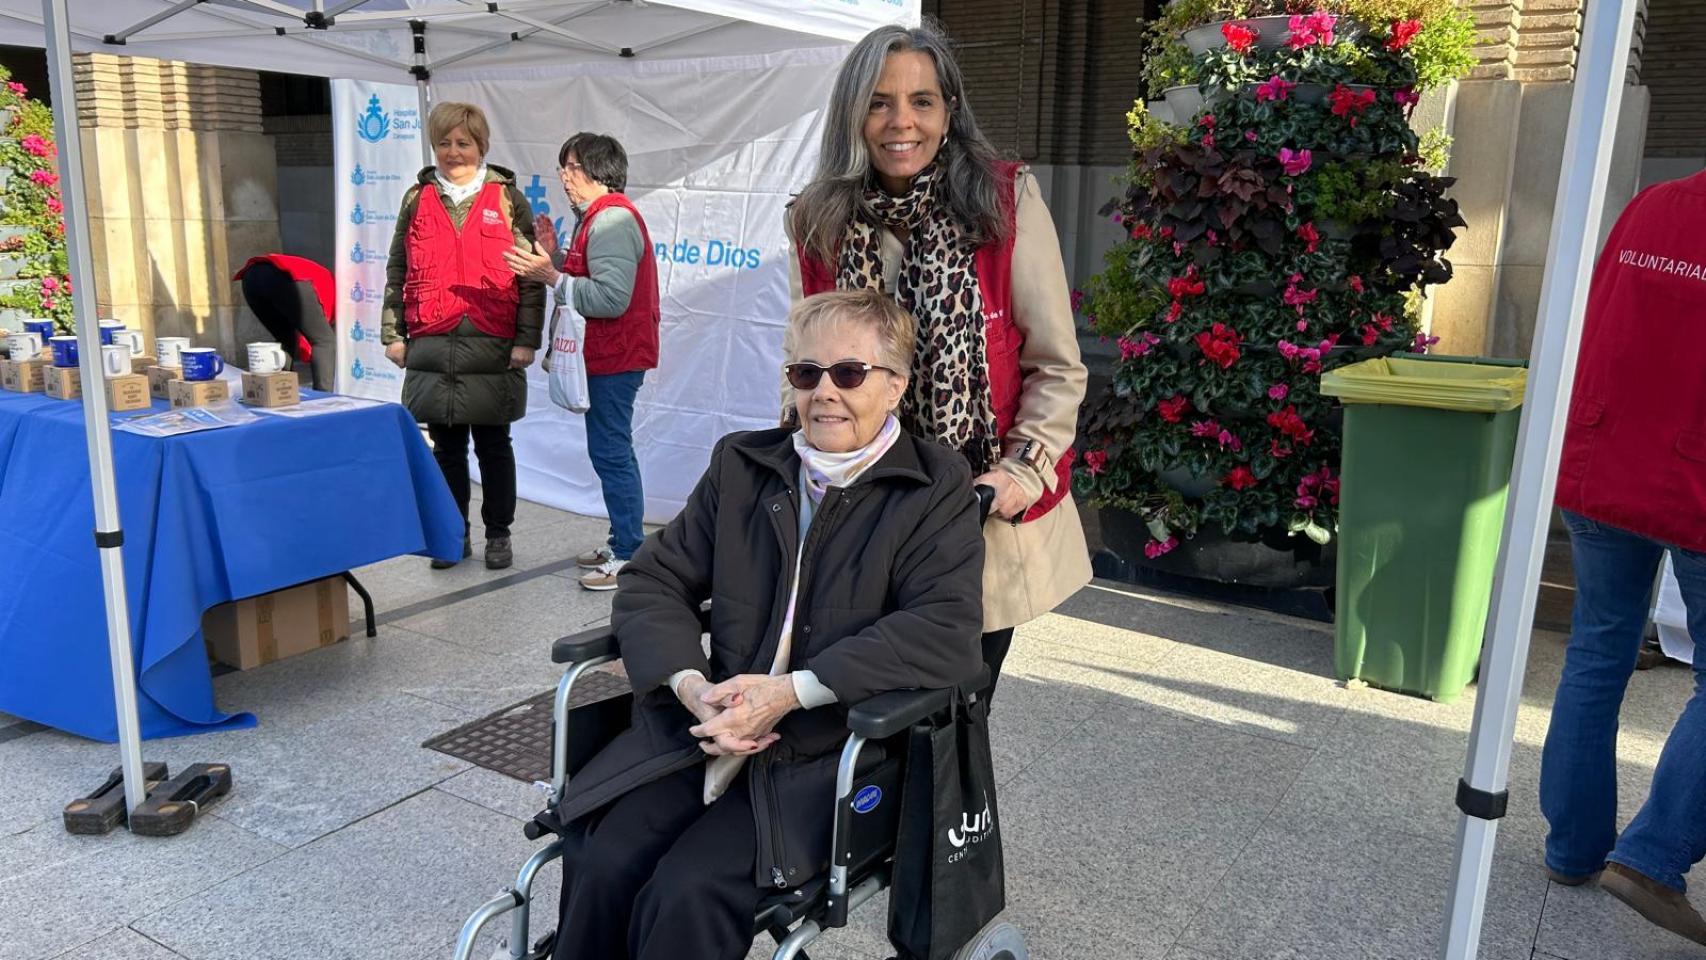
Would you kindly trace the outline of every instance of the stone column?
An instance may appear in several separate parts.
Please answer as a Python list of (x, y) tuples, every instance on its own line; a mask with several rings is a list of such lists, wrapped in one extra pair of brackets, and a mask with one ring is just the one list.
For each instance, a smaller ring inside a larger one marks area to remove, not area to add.
[(261, 131), (259, 79), (255, 72), (93, 53), (75, 58), (76, 91), (81, 114), (99, 310), (155, 335), (183, 335), (236, 359), (239, 345), (260, 332), (230, 275), (250, 256), (279, 250), (276, 160), (272, 143)]

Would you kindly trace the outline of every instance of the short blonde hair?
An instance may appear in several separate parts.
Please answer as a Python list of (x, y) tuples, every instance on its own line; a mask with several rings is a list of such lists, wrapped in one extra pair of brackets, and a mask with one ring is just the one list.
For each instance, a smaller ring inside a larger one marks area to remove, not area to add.
[(427, 126), (430, 143), (435, 145), (457, 127), (463, 127), (475, 142), (483, 158), (489, 151), (490, 132), (488, 120), (480, 107), (470, 103), (451, 101), (437, 103), (430, 111)]
[(878, 333), (880, 360), (896, 374), (909, 378), (916, 348), (917, 324), (913, 316), (889, 296), (874, 288), (823, 292), (803, 299), (790, 310), (788, 321), (792, 334), (791, 341), (797, 345), (809, 331), (821, 326), (853, 321), (871, 326)]

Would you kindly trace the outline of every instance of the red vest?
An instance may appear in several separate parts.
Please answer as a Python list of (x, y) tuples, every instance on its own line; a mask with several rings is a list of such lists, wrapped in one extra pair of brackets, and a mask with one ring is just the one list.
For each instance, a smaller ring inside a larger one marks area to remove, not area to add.
[[(1021, 163), (1002, 163), (997, 170), (1007, 227), (1006, 240), (985, 244), (975, 252), (975, 267), (985, 315), (986, 355), (992, 404), (1003, 445), (1019, 414), (1024, 377), (1019, 358), (1026, 338), (1013, 317), (1011, 281), (1016, 215), (1015, 184)], [(838, 288), (835, 263), (823, 263), (801, 246), (797, 248), (804, 294), (808, 296)], [(1056, 483), (1053, 492), (1045, 489), (1039, 500), (1024, 514), (1023, 521), (1035, 520), (1049, 512), (1070, 491), (1070, 468), (1076, 452), (1068, 449), (1056, 463)]]
[(643, 219), (637, 209), (625, 195), (611, 192), (593, 201), (582, 218), (564, 260), (564, 272), (575, 277), (588, 277), (587, 243), (592, 221), (603, 210), (614, 207), (629, 210), (639, 228), (644, 249), (636, 271), (630, 302), (622, 315), (612, 318), (588, 317), (585, 358), (588, 375), (606, 375), (652, 369), (658, 366), (660, 307), (655, 252)]
[(485, 183), (468, 213), (462, 229), (457, 231), (434, 186), (422, 185), (407, 239), (407, 270), (403, 292), (405, 321), (410, 338), (450, 333), (466, 316), (486, 335), (508, 340), (515, 336), (520, 292), (517, 279), (504, 262), (502, 254), (515, 245), (513, 229), (499, 202), (506, 185), (498, 182)]
[[(268, 254), (250, 258), (232, 277), (233, 282), (240, 281), (249, 268), (258, 262), (268, 262), (284, 273), (294, 281), (310, 283), (324, 315), (330, 325), (336, 329), (336, 301), (335, 284), (332, 274), (324, 267), (309, 259), (283, 254)], [(313, 351), (310, 342), (299, 332), (297, 336), (297, 358), (304, 362), (311, 360)]]
[(1706, 173), (1652, 187), (1636, 197), (1619, 219), (1598, 262), (1590, 292), (1556, 496), (1557, 506), (1597, 521), (1692, 551), (1706, 551), (1706, 228)]

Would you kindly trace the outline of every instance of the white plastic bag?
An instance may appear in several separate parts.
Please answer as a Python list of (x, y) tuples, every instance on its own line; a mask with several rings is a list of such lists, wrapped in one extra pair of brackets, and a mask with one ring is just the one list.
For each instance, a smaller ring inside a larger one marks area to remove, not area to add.
[(591, 406), (583, 350), (586, 332), (586, 320), (574, 309), (570, 292), (570, 281), (565, 280), (560, 290), (550, 291), (553, 301), (561, 294), (561, 302), (556, 303), (550, 330), (550, 346), (547, 358), (549, 366), (549, 395), (553, 403), (571, 412), (584, 414)]

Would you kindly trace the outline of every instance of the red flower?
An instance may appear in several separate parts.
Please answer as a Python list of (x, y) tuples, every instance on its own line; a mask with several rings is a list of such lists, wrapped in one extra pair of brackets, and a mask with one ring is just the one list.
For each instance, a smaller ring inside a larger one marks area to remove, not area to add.
[(1277, 74), (1271, 76), (1269, 80), (1257, 85), (1256, 90), (1256, 99), (1258, 103), (1270, 101), (1282, 101), (1287, 99), (1297, 84), (1285, 80)]
[(1287, 176), (1297, 177), (1308, 171), (1312, 163), (1312, 152), (1308, 148), (1294, 151), (1289, 148), (1281, 148), (1276, 157), (1282, 165), (1284, 172)]
[(1207, 361), (1214, 363), (1225, 369), (1230, 368), (1241, 356), (1240, 346), (1242, 339), (1236, 331), (1221, 323), (1215, 323), (1210, 331), (1199, 332), (1194, 339)]
[(1306, 253), (1313, 253), (1317, 251), (1321, 237), (1313, 223), (1305, 223), (1298, 228), (1296, 232), (1298, 237), (1306, 243)]
[(1097, 449), (1088, 451), (1084, 454), (1084, 461), (1089, 472), (1093, 476), (1100, 474), (1105, 468), (1108, 457), (1105, 451)]
[(1221, 482), (1235, 491), (1240, 491), (1257, 485), (1257, 479), (1248, 467), (1241, 465), (1236, 467), (1224, 476)]
[(1147, 224), (1142, 222), (1138, 222), (1131, 228), (1130, 233), (1131, 237), (1135, 239), (1145, 239), (1150, 238), (1153, 234), (1152, 228)]
[(1281, 444), (1279, 440), (1275, 439), (1270, 439), (1270, 454), (1277, 459), (1283, 459), (1287, 457), (1292, 453), (1292, 449), (1288, 446)]
[(1376, 312), (1373, 317), (1374, 321), (1384, 333), (1392, 330), (1394, 325), (1394, 319), (1386, 314), (1380, 312)]
[(1313, 432), (1297, 413), (1294, 406), (1288, 405), (1281, 410), (1268, 414), (1266, 422), (1277, 431), (1301, 446), (1307, 446), (1312, 442)]
[(1380, 331), (1376, 325), (1372, 323), (1366, 323), (1361, 326), (1362, 342), (1364, 346), (1373, 346), (1379, 339)]
[(7, 84), (8, 89), (18, 96), (22, 97), (27, 96), (27, 88), (23, 84), (14, 81)]
[(48, 156), (52, 151), (52, 145), (38, 134), (30, 134), (25, 136), (19, 141), (24, 150), (35, 156), (42, 157)]
[(1157, 412), (1162, 419), (1169, 423), (1177, 423), (1181, 422), (1183, 415), (1191, 410), (1191, 404), (1187, 397), (1180, 394), (1176, 394), (1171, 398), (1159, 401), (1157, 405)]
[(1182, 314), (1182, 305), (1180, 301), (1174, 300), (1170, 305), (1168, 310), (1163, 318), (1165, 322), (1170, 324), (1176, 322)]
[(1205, 283), (1197, 277), (1195, 264), (1187, 268), (1185, 276), (1169, 278), (1167, 288), (1170, 296), (1177, 300), (1189, 296), (1200, 296), (1206, 291)]
[(1145, 544), (1144, 550), (1146, 557), (1153, 560), (1171, 551), (1177, 547), (1179, 542), (1176, 537), (1169, 536), (1165, 541), (1153, 540)]
[(1386, 44), (1386, 48), (1390, 50), (1400, 50), (1407, 46), (1422, 29), (1422, 23), (1418, 20), (1412, 19), (1393, 23), (1391, 31), (1391, 35)]
[(1293, 274), (1288, 281), (1288, 286), (1283, 295), (1283, 301), (1288, 305), (1295, 307), (1299, 316), (1303, 315), (1305, 305), (1312, 303), (1319, 297), (1319, 289), (1304, 290), (1298, 284), (1304, 279), (1301, 274)]
[(1215, 420), (1199, 420), (1193, 422), (1190, 427), (1190, 432), (1193, 437), (1199, 438), (1216, 436), (1223, 431)]
[(1241, 54), (1247, 53), (1255, 42), (1259, 34), (1258, 30), (1241, 23), (1233, 23), (1229, 22), (1222, 25), (1221, 31), (1229, 47)]
[(63, 203), (59, 198), (50, 196), (46, 199), (45, 204), (48, 210), (53, 213), (58, 214), (63, 212)]
[(1212, 133), (1205, 133), (1201, 139), (1201, 144), (1206, 149), (1214, 149), (1216, 145), (1215, 139)]
[(1355, 292), (1362, 295), (1365, 291), (1364, 282), (1360, 276), (1356, 275), (1352, 275), (1348, 281), (1348, 286)]
[(1340, 83), (1328, 96), (1333, 115), (1348, 117), (1351, 127), (1355, 126), (1358, 118), (1375, 102), (1376, 95), (1372, 88), (1354, 92)]

